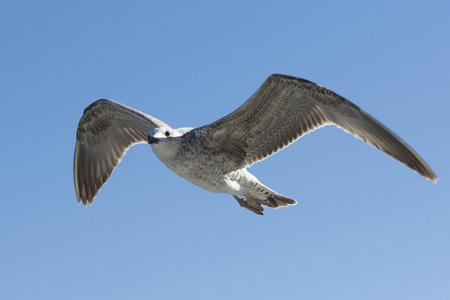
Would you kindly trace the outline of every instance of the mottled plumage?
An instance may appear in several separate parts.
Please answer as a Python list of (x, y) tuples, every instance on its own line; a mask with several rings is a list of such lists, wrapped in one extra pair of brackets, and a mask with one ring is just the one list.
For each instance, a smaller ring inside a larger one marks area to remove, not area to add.
[[(131, 145), (148, 142), (156, 155), (169, 169), (198, 186), (212, 192), (231, 194), (243, 207), (262, 215), (263, 206), (275, 207), (293, 205), (297, 202), (280, 194), (260, 183), (246, 168), (282, 149), (309, 132), (323, 126), (333, 124), (361, 139), (398, 160), (425, 177), (434, 181), (438, 179), (436, 175), (417, 153), (390, 130), (351, 102), (331, 91), (309, 81), (284, 75), (271, 75), (248, 101), (235, 111), (214, 123), (198, 128), (185, 128), (173, 129), (162, 121), (116, 102), (104, 99), (96, 101), (85, 110), (78, 126), (74, 160), (74, 180), (78, 202), (91, 203), (127, 150)], [(243, 196), (245, 200), (238, 197)]]

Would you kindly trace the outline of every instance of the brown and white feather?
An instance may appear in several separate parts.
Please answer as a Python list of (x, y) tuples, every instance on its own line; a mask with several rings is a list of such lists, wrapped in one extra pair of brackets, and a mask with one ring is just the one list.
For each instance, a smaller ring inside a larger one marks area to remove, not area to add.
[(230, 114), (209, 125), (204, 127), (200, 130), (211, 137), (211, 146), (234, 155), (247, 167), (264, 159), (287, 146), (309, 132), (326, 125), (334, 124), (338, 127), (384, 152), (398, 160), (427, 178), (436, 181), (438, 177), (417, 153), (389, 129), (348, 100), (325, 88), (309, 81), (289, 76), (276, 74), (269, 77), (247, 102)]
[(106, 99), (102, 99), (93, 103), (85, 109), (77, 130), (77, 138), (74, 156), (74, 180), (77, 197), (78, 202), (82, 201), (84, 205), (92, 202), (97, 193), (108, 179), (130, 146), (135, 144), (147, 142), (148, 132), (155, 127), (169, 126), (160, 120), (114, 101)]

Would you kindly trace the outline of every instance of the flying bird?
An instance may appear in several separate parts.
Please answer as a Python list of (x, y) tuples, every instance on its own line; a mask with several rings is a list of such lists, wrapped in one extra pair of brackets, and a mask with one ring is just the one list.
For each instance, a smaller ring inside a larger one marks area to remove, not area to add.
[(130, 146), (141, 143), (149, 143), (156, 157), (171, 170), (183, 178), (204, 189), (214, 193), (223, 193), (232, 195), (241, 206), (257, 214), (262, 214), (264, 206), (275, 208), (282, 206), (296, 205), (296, 201), (280, 194), (262, 184), (255, 176), (248, 172), (247, 168), (279, 151), (309, 132), (326, 125), (335, 125), (398, 160), (428, 179), (437, 181), (438, 177), (419, 155), (409, 146), (389, 129), (351, 102), (330, 90), (306, 80), (285, 75), (274, 74), (267, 78), (260, 88), (238, 109), (224, 117), (208, 125), (196, 128), (182, 128), (174, 129), (165, 123), (153, 117), (114, 101), (105, 99), (98, 100), (85, 109), (77, 130), (74, 158), (74, 182), (78, 203), (91, 204), (97, 193), (108, 179)]

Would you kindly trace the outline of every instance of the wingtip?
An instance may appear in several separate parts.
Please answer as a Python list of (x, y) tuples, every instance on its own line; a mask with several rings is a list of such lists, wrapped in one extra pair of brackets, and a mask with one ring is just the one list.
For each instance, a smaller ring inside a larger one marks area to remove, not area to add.
[[(87, 207), (88, 201), (84, 199), (80, 198), (82, 197), (77, 197), (77, 201), (79, 206), (82, 203), (85, 209)], [(89, 201), (89, 204), (92, 205), (92, 201)]]
[(430, 169), (430, 171), (425, 173), (419, 172), (418, 173), (422, 176), (428, 180), (429, 180), (435, 183), (436, 185), (439, 180), (438, 176), (432, 171)]
[(436, 184), (439, 179), (438, 177), (431, 168), (427, 166), (428, 168), (423, 172), (418, 172), (427, 179), (428, 179), (432, 181)]

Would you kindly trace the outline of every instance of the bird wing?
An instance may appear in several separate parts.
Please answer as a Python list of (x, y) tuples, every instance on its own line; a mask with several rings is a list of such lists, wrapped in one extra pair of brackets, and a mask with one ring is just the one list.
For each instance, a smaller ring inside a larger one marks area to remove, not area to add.
[(74, 181), (78, 204), (81, 200), (85, 206), (89, 201), (90, 205), (97, 193), (108, 179), (119, 162), (130, 146), (147, 141), (148, 133), (151, 129), (162, 126), (169, 127), (167, 124), (155, 118), (138, 111), (114, 101), (105, 99), (101, 99), (93, 103), (85, 109), (84, 113), (80, 120), (76, 135), (77, 139), (75, 147), (74, 158)]
[(269, 77), (247, 102), (227, 116), (199, 129), (199, 133), (208, 135), (210, 139), (210, 146), (233, 155), (242, 162), (243, 166), (250, 166), (255, 163), (262, 160), (289, 145), (307, 133), (323, 126), (333, 124), (400, 161), (427, 178), (436, 181), (438, 177), (417, 153), (395, 134), (382, 124), (348, 100), (325, 88), (309, 81), (289, 76), (276, 74)]

